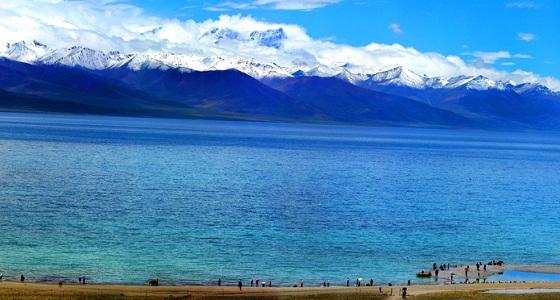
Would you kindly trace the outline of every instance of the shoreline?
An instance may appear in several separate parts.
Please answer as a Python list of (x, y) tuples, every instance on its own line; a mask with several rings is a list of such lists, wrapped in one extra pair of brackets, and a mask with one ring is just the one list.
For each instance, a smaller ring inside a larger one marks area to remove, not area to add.
[(89, 285), (71, 284), (64, 284), (60, 286), (56, 284), (10, 282), (0, 283), (0, 299), (7, 297), (17, 297), (17, 299), (40, 299), (52, 297), (57, 299), (61, 296), (68, 299), (79, 299), (87, 295), (91, 296), (127, 298), (141, 297), (147, 299), (171, 298), (178, 297), (198, 299), (215, 297), (226, 298), (251, 298), (258, 297), (262, 299), (272, 299), (284, 297), (309, 297), (320, 298), (327, 297), (337, 299), (341, 297), (359, 299), (363, 297), (399, 298), (403, 288), (407, 287), (407, 295), (411, 296), (447, 293), (467, 292), (471, 293), (512, 294), (557, 293), (560, 289), (560, 282), (550, 283), (514, 283), (458, 284), (449, 285), (443, 284), (419, 284), (408, 286), (376, 286), (348, 287), (344, 286), (318, 287), (274, 287), (270, 288), (254, 287), (245, 287), (240, 290), (236, 287), (232, 286), (221, 287), (217, 286), (142, 286), (93, 284)]
[[(534, 274), (558, 274), (560, 284), (560, 265), (504, 265), (500, 266), (496, 265), (488, 265), (485, 272), (482, 266), (478, 272), (475, 265), (469, 265), (469, 270), (466, 276), (464, 270), (467, 265), (455, 265), (445, 270), (439, 270), (437, 278), (433, 269), (419, 270), (432, 273), (432, 277), (421, 278), (417, 278), (416, 274), (411, 273), (409, 279), (418, 279), (419, 281), (414, 282), (410, 285), (463, 284), (467, 278), (470, 284), (479, 279), (481, 283), (485, 283), (484, 280), (507, 271), (516, 271)], [(36, 284), (57, 285), (61, 280), (64, 285), (82, 285), (75, 278), (65, 277), (48, 276), (49, 280), (41, 280), (37, 281), (26, 279), (25, 284)], [(184, 286), (195, 287), (218, 287), (217, 280), (210, 284), (202, 282), (191, 281), (189, 282), (166, 282), (164, 279), (160, 278), (159, 286), (172, 287), (180, 287)], [(114, 283), (104, 282), (94, 282), (89, 278), (86, 285), (103, 286), (130, 286), (134, 287), (149, 286), (149, 278), (141, 282), (118, 282)], [(406, 286), (406, 280), (380, 283), (374, 280), (374, 286)], [(7, 277), (4, 273), (4, 278), (0, 279), (0, 283), (21, 283), (18, 279), (20, 275)], [(323, 283), (311, 282), (305, 281), (305, 287), (314, 288), (323, 288)], [(222, 287), (237, 287), (237, 281), (222, 281)], [(288, 285), (284, 283), (271, 286), (277, 288), (293, 288), (293, 284)], [(338, 282), (331, 282), (330, 287), (346, 287), (345, 284)], [(356, 287), (356, 279), (350, 278), (350, 287)], [(366, 277), (361, 283), (361, 287), (366, 287), (369, 282)], [(243, 283), (243, 287), (251, 288), (246, 279)], [(263, 288), (261, 285), (257, 286), (255, 284), (254, 288)], [(453, 273), (453, 282), (451, 282), (451, 273)], [(299, 280), (293, 282), (299, 286)], [(269, 288), (267, 281), (265, 288)]]
[[(53, 283), (24, 282), (3, 280), (0, 284), (0, 299), (15, 295), (19, 299), (39, 299), (53, 297), (53, 299), (60, 296), (78, 299), (86, 295), (101, 295), (105, 297), (142, 297), (146, 298), (175, 297), (193, 298), (232, 297), (256, 297), (273, 299), (280, 297), (317, 297), (338, 298), (342, 296), (358, 299), (365, 296), (371, 297), (391, 298), (400, 295), (402, 289), (406, 287), (408, 295), (422, 295), (438, 293), (463, 292), (510, 294), (559, 293), (560, 289), (560, 281), (554, 282), (482, 282), (472, 282), (466, 283), (461, 280), (466, 278), (464, 272), (456, 275), (457, 281), (453, 283), (447, 280), (450, 273), (462, 270), (466, 266), (458, 266), (439, 272), (439, 281), (407, 285), (379, 285), (367, 286), (363, 283), (359, 288), (352, 284), (348, 287), (340, 285), (332, 285), (328, 287), (317, 286), (291, 287), (286, 286), (258, 287), (243, 286), (241, 290), (236, 286), (230, 285), (164, 285), (156, 286), (132, 284), (104, 284), (88, 283), (84, 285), (76, 283), (65, 283), (61, 285)], [(541, 274), (560, 274), (560, 266), (512, 265), (487, 266), (487, 271), (480, 276), (487, 278), (493, 275), (506, 270), (527, 272)], [(477, 273), (476, 268), (471, 266), (469, 272)]]

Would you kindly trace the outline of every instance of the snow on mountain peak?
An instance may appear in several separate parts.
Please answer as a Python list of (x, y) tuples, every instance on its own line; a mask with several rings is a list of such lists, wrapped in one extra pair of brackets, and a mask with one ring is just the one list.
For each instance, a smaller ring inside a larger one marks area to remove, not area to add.
[(425, 88), (427, 84), (428, 78), (424, 76), (419, 75), (408, 69), (404, 67), (400, 66), (395, 68), (385, 71), (377, 73), (371, 76), (371, 80), (379, 83), (384, 85), (388, 85), (390, 84), (400, 86), (406, 86), (421, 89)]
[[(23, 42), (0, 44), (0, 56), (22, 62), (40, 65), (62, 65), (72, 67), (80, 67), (95, 70), (120, 67), (124, 66), (134, 70), (149, 69), (158, 69), (163, 70), (176, 69), (182, 72), (236, 69), (257, 79), (270, 78), (282, 78), (298, 76), (336, 77), (356, 85), (409, 87), (415, 89), (451, 89), (463, 87), (470, 90), (511, 90), (524, 95), (559, 95), (546, 87), (536, 83), (528, 83), (518, 85), (511, 81), (504, 82), (492, 80), (483, 76), (469, 76), (463, 75), (447, 79), (420, 75), (402, 66), (371, 74), (366, 67), (347, 62), (339, 62), (332, 65), (327, 65), (317, 61), (313, 55), (305, 56), (304, 52), (298, 59), (294, 59), (289, 65), (280, 66), (276, 64), (259, 61), (253, 58), (224, 58), (217, 56), (208, 57), (195, 54), (173, 54), (169, 53), (145, 54), (123, 54), (117, 51), (103, 52), (80, 46), (65, 48), (53, 49), (37, 41)], [(281, 48), (283, 40), (286, 36), (282, 28), (262, 31), (254, 31), (244, 36), (239, 32), (229, 29), (214, 28), (204, 34), (201, 38), (211, 38), (217, 42), (221, 40), (235, 40), (241, 43), (256, 43), (265, 47)]]
[(201, 40), (208, 39), (212, 39), (213, 43), (218, 43), (223, 40), (227, 39), (232, 40), (242, 40), (241, 35), (240, 33), (234, 30), (227, 28), (213, 28), (209, 31), (204, 33), (200, 38)]
[(12, 44), (7, 43), (4, 52), (0, 54), (2, 56), (19, 61), (28, 63), (32, 63), (40, 57), (45, 55), (53, 50), (49, 48), (45, 45), (35, 40), (30, 43), (27, 43), (24, 41)]
[(250, 35), (250, 39), (256, 41), (259, 46), (272, 47), (278, 49), (282, 47), (282, 41), (287, 37), (282, 27), (277, 29), (271, 29), (264, 31), (253, 31)]
[(547, 87), (537, 83), (524, 83), (522, 84), (517, 85), (512, 89), (517, 93), (523, 95), (556, 95), (558, 94), (552, 91)]

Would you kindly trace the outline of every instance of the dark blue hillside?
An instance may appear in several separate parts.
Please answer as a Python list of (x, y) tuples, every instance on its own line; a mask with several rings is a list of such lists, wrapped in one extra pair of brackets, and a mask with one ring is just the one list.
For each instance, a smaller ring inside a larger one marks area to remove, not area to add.
[(331, 120), (353, 123), (371, 124), (376, 123), (401, 124), (409, 126), (426, 126), (479, 127), (479, 124), (457, 114), (430, 106), (407, 98), (374, 91), (359, 87), (337, 78), (307, 77), (297, 77), (284, 80), (277, 80), (268, 82), (279, 90), (310, 105), (320, 111)]

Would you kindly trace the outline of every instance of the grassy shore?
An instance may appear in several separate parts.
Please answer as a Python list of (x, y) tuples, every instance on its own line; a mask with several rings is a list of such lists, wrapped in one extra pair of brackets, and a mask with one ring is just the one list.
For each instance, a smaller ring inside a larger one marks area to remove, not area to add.
[[(62, 299), (69, 300), (94, 300), (101, 299), (105, 300), (176, 299), (284, 299), (292, 300), (307, 299), (345, 299), (349, 300), (370, 299), (402, 299), (400, 292), (402, 288), (397, 286), (391, 287), (383, 286), (380, 294), (378, 286), (354, 288), (338, 287), (322, 288), (318, 287), (304, 288), (245, 288), (241, 291), (236, 287), (184, 286), (161, 286), (157, 287), (147, 286), (105, 285), (76, 285), (69, 284), (65, 285), (11, 282), (0, 283), (0, 299), (23, 300), (58, 300)], [(542, 291), (549, 289), (560, 289), (560, 283), (518, 283), (516, 284), (469, 284), (447, 285), (413, 285), (408, 287), (408, 299), (516, 299), (560, 299), (560, 293), (516, 294), (489, 294), (484, 292), (491, 290), (509, 291), (516, 290), (531, 291), (536, 289)]]

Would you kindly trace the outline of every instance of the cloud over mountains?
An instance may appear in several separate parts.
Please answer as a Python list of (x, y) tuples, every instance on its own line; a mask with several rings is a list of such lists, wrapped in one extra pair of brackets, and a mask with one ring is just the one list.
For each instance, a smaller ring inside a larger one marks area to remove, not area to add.
[[(84, 1), (38, 0), (20, 0), (0, 3), (0, 50), (8, 43), (37, 40), (58, 48), (78, 45), (104, 51), (120, 51), (124, 53), (151, 53), (160, 52), (255, 59), (261, 61), (285, 66), (297, 61), (329, 68), (344, 65), (351, 65), (354, 73), (369, 74), (399, 66), (405, 66), (417, 73), (446, 78), (463, 74), (473, 76), (482, 75), (494, 80), (536, 83), (544, 84), (554, 90), (560, 90), (560, 79), (545, 77), (523, 70), (511, 72), (497, 70), (490, 65), (500, 58), (521, 57), (514, 54), (487, 56), (486, 64), (464, 61), (459, 56), (445, 55), (435, 52), (421, 52), (411, 47), (373, 43), (360, 47), (356, 47), (313, 38), (307, 34), (306, 29), (296, 24), (284, 24), (261, 21), (249, 16), (223, 14), (218, 19), (201, 22), (149, 16), (142, 9), (121, 1), (104, 0)], [(312, 9), (339, 2), (339, 0), (284, 1), (274, 0), (255, 0), (243, 2), (248, 5), (265, 6), (271, 9)], [(251, 42), (251, 33), (279, 30), (283, 30), (282, 42), (273, 47), (267, 44)], [(237, 36), (220, 39), (209, 38), (208, 33), (217, 30), (232, 30)], [(222, 7), (227, 8), (227, 1)]]

